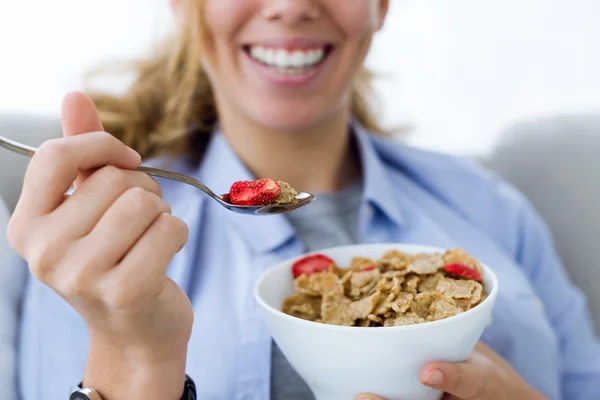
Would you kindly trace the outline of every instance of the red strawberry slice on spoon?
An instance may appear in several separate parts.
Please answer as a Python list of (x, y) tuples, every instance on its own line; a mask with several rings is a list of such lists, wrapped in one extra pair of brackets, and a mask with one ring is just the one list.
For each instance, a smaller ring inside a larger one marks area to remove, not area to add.
[(302, 274), (309, 276), (316, 273), (327, 271), (334, 262), (331, 258), (321, 254), (315, 254), (306, 256), (298, 260), (294, 263), (292, 267), (292, 272), (295, 279)]
[(444, 268), (444, 271), (448, 273), (456, 276), (461, 278), (470, 279), (481, 282), (482, 280), (480, 273), (476, 270), (468, 266), (461, 264), (456, 263), (447, 264)]
[(243, 206), (261, 206), (269, 204), (278, 198), (281, 192), (281, 186), (273, 179), (264, 178), (254, 181), (239, 181), (234, 183), (230, 188), (229, 197), (231, 204)]

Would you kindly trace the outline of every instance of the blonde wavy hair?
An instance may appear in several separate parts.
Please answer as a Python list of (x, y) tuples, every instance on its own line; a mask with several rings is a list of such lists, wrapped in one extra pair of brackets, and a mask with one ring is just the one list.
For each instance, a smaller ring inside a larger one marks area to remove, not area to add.
[[(175, 35), (164, 40), (156, 49), (151, 57), (135, 61), (130, 65), (135, 75), (134, 81), (125, 93), (118, 95), (96, 92), (89, 93), (99, 111), (105, 130), (135, 149), (145, 158), (165, 153), (178, 153), (192, 151), (201, 153), (215, 124), (218, 120), (218, 113), (210, 82), (201, 65), (204, 28), (202, 13), (204, 0), (185, 0), (187, 20)], [(375, 133), (385, 134), (371, 105), (374, 100), (371, 83), (373, 75), (364, 67), (354, 80), (351, 107), (352, 114), (366, 128)]]

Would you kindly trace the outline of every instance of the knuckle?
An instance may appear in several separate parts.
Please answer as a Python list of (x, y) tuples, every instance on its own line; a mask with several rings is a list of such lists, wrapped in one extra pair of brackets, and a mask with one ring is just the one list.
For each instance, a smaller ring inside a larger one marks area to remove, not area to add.
[(42, 282), (48, 283), (51, 275), (56, 268), (62, 253), (60, 246), (53, 242), (50, 242), (40, 246), (34, 251), (32, 253), (28, 260), (30, 269), (33, 276)]
[(68, 145), (64, 139), (52, 139), (43, 143), (38, 150), (37, 154), (45, 158), (53, 160), (62, 158), (68, 155), (69, 151)]
[(86, 269), (85, 267), (79, 269), (75, 271), (71, 271), (66, 278), (62, 280), (60, 290), (62, 294), (71, 298), (81, 298), (86, 297), (87, 293), (88, 293), (89, 275), (85, 273)]
[(140, 215), (140, 214), (150, 216), (153, 218), (160, 213), (171, 213), (171, 209), (168, 203), (155, 194), (140, 187), (133, 187), (126, 192), (124, 196), (126, 197), (127, 208), (133, 210), (133, 214)]
[(447, 381), (446, 385), (449, 392), (455, 392), (461, 389), (462, 385), (463, 378), (460, 370), (456, 365), (452, 365), (446, 369), (445, 373)]
[(496, 368), (486, 363), (482, 367), (480, 371), (482, 379), (474, 379), (469, 382), (471, 386), (471, 390), (470, 397), (482, 397), (488, 390), (488, 386), (489, 382), (495, 379), (491, 379), (495, 374)]
[(112, 166), (106, 166), (97, 171), (97, 173), (101, 181), (108, 186), (115, 186), (122, 187), (126, 184), (125, 174), (119, 168)]
[(117, 140), (114, 136), (107, 132), (103, 131), (95, 131), (88, 134), (95, 136), (99, 140), (101, 144), (108, 146), (110, 146), (114, 145), (115, 141)]
[(104, 149), (108, 152), (117, 150), (121, 147), (125, 147), (125, 144), (120, 141), (110, 133), (101, 131), (92, 133), (97, 136), (98, 144)]
[(485, 387), (486, 389), (486, 381), (484, 380), (479, 380), (481, 381), (474, 382), (472, 392), (470, 397), (473, 398), (477, 397), (478, 398), (482, 396), (486, 392)]
[(188, 234), (188, 228), (186, 224), (180, 219), (171, 215), (172, 214), (163, 213), (157, 220), (156, 224), (158, 229), (166, 234), (173, 235), (182, 241), (187, 240)]
[(155, 209), (158, 203), (155, 199), (156, 196), (140, 187), (135, 187), (128, 189), (124, 196), (128, 206), (138, 212), (142, 212)]
[(452, 377), (449, 383), (449, 392), (461, 394), (461, 398), (470, 399), (480, 398), (484, 393), (487, 379), (484, 377), (489, 377), (484, 366), (479, 366), (477, 370), (468, 370), (464, 368), (459, 368), (455, 366), (454, 370), (451, 375)]
[(153, 221), (161, 212), (171, 212), (169, 205), (163, 200), (155, 194), (140, 187), (134, 187), (127, 190), (123, 195), (118, 205), (119, 209), (119, 213), (124, 214), (124, 218), (151, 218)]
[(150, 192), (154, 194), (160, 198), (162, 198), (162, 189), (160, 185), (154, 178), (149, 175), (145, 173), (136, 171), (134, 177), (134, 181), (140, 186), (146, 188)]
[(156, 228), (160, 231), (164, 233), (170, 233), (172, 232), (174, 227), (174, 223), (171, 216), (167, 214), (164, 213), (159, 216), (155, 223)]

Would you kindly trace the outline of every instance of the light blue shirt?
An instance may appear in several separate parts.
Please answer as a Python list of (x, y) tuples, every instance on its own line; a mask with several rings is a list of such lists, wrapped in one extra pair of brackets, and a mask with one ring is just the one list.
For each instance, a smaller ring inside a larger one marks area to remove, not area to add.
[(15, 374), (17, 353), (15, 344), (17, 340), (19, 307), (21, 297), (27, 274), (27, 268), (21, 262), (18, 256), (9, 245), (6, 232), (10, 214), (1, 197), (0, 200), (0, 400), (12, 400), (17, 398), (16, 389)]
[[(481, 339), (509, 361), (528, 382), (552, 399), (583, 400), (600, 399), (600, 342), (593, 332), (584, 297), (570, 282), (555, 252), (548, 230), (527, 201), (511, 187), (472, 163), (449, 156), (415, 149), (375, 137), (356, 125), (355, 130), (363, 167), (363, 190), (359, 223), (362, 242), (407, 242), (448, 248), (461, 247), (493, 268), (498, 275), (500, 290), (492, 324)], [(263, 272), (280, 261), (301, 254), (305, 248), (284, 216), (252, 217), (230, 213), (192, 187), (164, 180), (163, 191), (175, 214), (190, 226), (190, 241), (171, 263), (168, 273), (188, 294), (195, 309), (195, 323), (189, 347), (187, 371), (196, 381), (200, 400), (268, 400), (270, 388), (271, 338), (257, 311), (252, 292), (253, 285)], [(25, 400), (63, 400), (69, 388), (82, 379), (89, 339), (83, 321), (62, 299), (40, 283), (32, 280), (28, 283), (20, 341), (20, 389)], [(171, 165), (172, 169), (194, 176), (218, 192), (225, 193), (232, 182), (252, 177), (220, 133), (216, 133), (210, 143), (200, 167), (193, 167), (184, 158)]]

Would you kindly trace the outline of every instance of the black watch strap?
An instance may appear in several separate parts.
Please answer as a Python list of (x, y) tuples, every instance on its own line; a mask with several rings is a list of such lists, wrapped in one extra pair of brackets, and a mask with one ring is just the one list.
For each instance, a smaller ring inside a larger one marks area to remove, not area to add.
[(197, 400), (197, 397), (196, 386), (194, 382), (190, 377), (186, 375), (186, 379), (184, 385), (184, 391), (181, 400)]
[[(82, 388), (82, 381), (78, 386), (77, 390), (73, 390), (70, 396), (70, 400), (96, 400), (100, 396), (92, 389), (86, 389)], [(187, 374), (184, 384), (184, 390), (182, 395), (181, 400), (197, 400), (197, 396), (196, 387), (194, 382)]]

